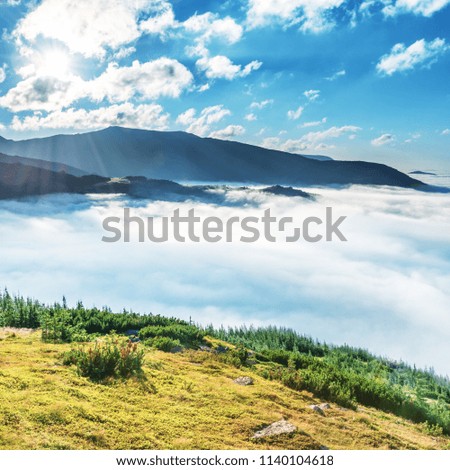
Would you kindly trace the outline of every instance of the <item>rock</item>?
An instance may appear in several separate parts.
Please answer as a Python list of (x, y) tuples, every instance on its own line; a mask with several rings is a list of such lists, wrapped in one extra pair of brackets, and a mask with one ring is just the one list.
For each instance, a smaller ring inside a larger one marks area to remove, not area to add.
[(310, 405), (309, 408), (318, 413), (322, 415), (324, 415), (323, 409), (317, 405)]
[(327, 403), (323, 403), (318, 406), (323, 410), (327, 410), (331, 408), (331, 406)]
[(252, 378), (247, 376), (242, 376), (244, 377), (239, 377), (234, 380), (234, 383), (245, 386), (253, 385), (254, 382)]
[(325, 446), (326, 445), (321, 445), (319, 449), (320, 450), (330, 450), (329, 447)]
[(294, 425), (283, 419), (284, 420), (277, 421), (255, 433), (252, 438), (254, 439), (258, 439), (276, 435), (285, 434), (289, 434), (295, 432), (297, 428)]
[(212, 348), (208, 346), (204, 345), (200, 345), (199, 348), (200, 351), (207, 352), (212, 352)]

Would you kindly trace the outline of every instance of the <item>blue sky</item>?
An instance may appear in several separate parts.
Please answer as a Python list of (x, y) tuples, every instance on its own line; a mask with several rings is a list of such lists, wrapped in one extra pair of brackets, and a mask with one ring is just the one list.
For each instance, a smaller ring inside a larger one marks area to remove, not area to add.
[(16, 139), (98, 129), (112, 125), (165, 130), (185, 130), (204, 137), (226, 138), (294, 152), (324, 154), (343, 159), (361, 159), (383, 162), (407, 171), (413, 169), (450, 171), (450, 73), (450, 0), (250, 0), (246, 1), (126, 0), (44, 0), (40, 1), (0, 0), (0, 26), (4, 34), (0, 45), (0, 135)]

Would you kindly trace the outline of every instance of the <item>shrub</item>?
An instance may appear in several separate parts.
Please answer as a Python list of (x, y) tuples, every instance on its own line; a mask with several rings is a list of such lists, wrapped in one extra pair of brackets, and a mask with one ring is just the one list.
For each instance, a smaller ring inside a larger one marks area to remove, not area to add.
[(177, 340), (182, 345), (188, 347), (196, 347), (203, 341), (204, 333), (198, 328), (192, 325), (175, 323), (170, 325), (155, 326), (151, 325), (141, 329), (139, 332), (139, 337), (143, 340), (154, 338), (169, 338), (173, 340)]
[(231, 349), (223, 353), (219, 353), (217, 356), (217, 360), (224, 363), (234, 366), (234, 367), (239, 368), (246, 365), (249, 356), (248, 351), (244, 346), (240, 345), (235, 348), (236, 349)]
[(98, 381), (116, 377), (126, 378), (133, 374), (141, 371), (144, 358), (144, 352), (139, 349), (137, 344), (127, 340), (121, 339), (115, 335), (105, 336), (102, 341), (97, 341), (94, 345), (84, 346), (80, 348), (71, 350), (63, 355), (63, 363), (66, 365), (75, 364), (80, 376), (89, 377), (91, 380)]
[(144, 345), (152, 347), (165, 352), (171, 352), (175, 349), (181, 347), (181, 343), (178, 339), (174, 339), (167, 337), (162, 337), (158, 336), (156, 337), (148, 339), (144, 341)]

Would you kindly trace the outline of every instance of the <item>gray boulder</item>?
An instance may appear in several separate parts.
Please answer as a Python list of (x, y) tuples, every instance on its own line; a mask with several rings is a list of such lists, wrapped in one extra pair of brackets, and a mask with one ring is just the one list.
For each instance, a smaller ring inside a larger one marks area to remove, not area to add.
[(321, 415), (324, 415), (324, 411), (323, 410), (320, 406), (316, 405), (309, 405), (309, 408)]
[(289, 434), (295, 432), (297, 428), (294, 425), (283, 419), (284, 420), (277, 421), (255, 433), (252, 438), (255, 439), (259, 439), (271, 436), (283, 434)]
[(239, 377), (234, 380), (234, 383), (245, 386), (253, 385), (254, 382), (252, 378), (247, 376), (241, 376), (243, 377)]

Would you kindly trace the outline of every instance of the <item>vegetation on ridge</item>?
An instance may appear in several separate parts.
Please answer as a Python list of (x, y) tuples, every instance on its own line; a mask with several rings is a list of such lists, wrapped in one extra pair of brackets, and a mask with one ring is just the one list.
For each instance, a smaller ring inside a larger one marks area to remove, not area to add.
[[(195, 349), (201, 346), (212, 354), (221, 350), (214, 360), (236, 367), (249, 367), (262, 378), (280, 383), (296, 391), (308, 391), (319, 397), (353, 409), (360, 405), (370, 406), (426, 425), (435, 434), (450, 434), (450, 383), (448, 379), (437, 376), (432, 370), (425, 371), (375, 356), (364, 350), (345, 346), (337, 347), (318, 342), (287, 329), (273, 327), (259, 328), (203, 329), (181, 320), (153, 315), (141, 315), (131, 312), (113, 313), (108, 309), (85, 308), (80, 302), (75, 308), (69, 308), (65, 301), (48, 306), (33, 300), (11, 295), (6, 291), (0, 297), (0, 326), (27, 328), (42, 328), (42, 341), (57, 343), (80, 341), (87, 342), (113, 332), (132, 335), (138, 332), (143, 344), (138, 347), (125, 342), (119, 346), (107, 339), (90, 346), (76, 347), (64, 357), (66, 364), (75, 364), (80, 375), (99, 380), (109, 377), (126, 377), (140, 371), (142, 367), (143, 353), (141, 349), (148, 346), (166, 351), (178, 350), (182, 348)], [(130, 353), (126, 367), (120, 361), (121, 355)], [(224, 341), (235, 347), (214, 346), (218, 340)]]

